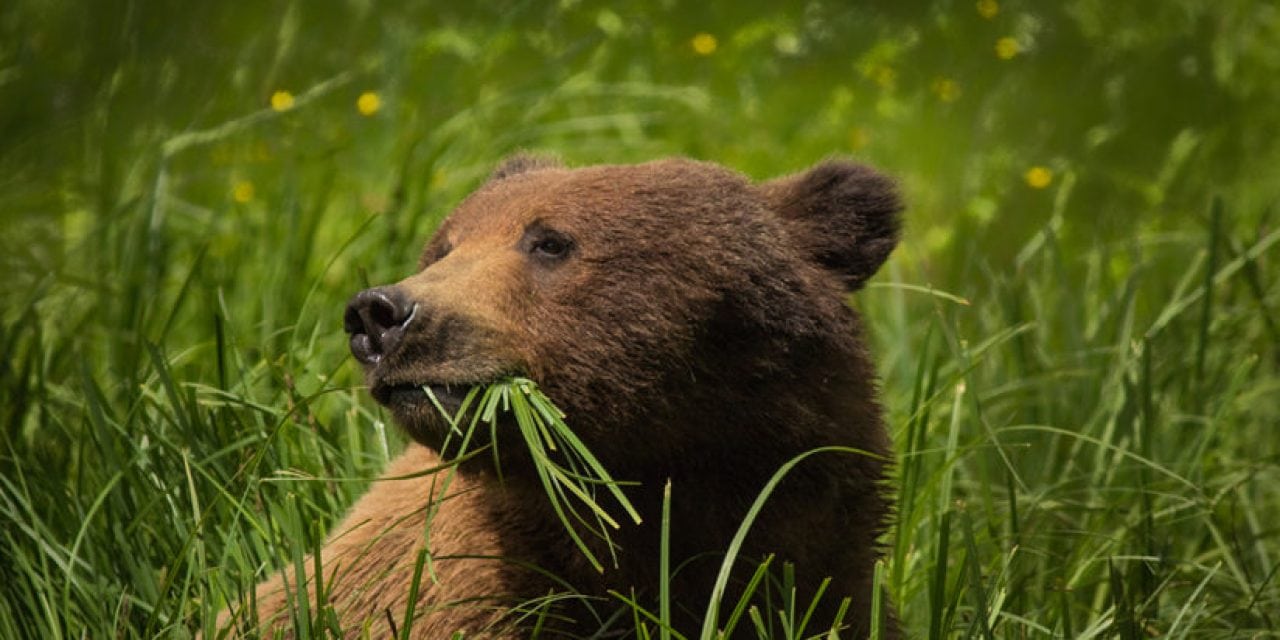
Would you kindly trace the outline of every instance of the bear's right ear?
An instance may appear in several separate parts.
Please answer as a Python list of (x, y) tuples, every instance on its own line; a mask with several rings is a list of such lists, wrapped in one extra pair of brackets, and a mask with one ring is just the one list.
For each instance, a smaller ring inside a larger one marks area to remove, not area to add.
[(544, 155), (523, 152), (519, 152), (503, 160), (490, 176), (487, 182), (495, 182), (517, 174), (551, 168), (558, 168), (563, 166), (556, 158)]
[(901, 228), (900, 213), (903, 208), (895, 182), (868, 167), (847, 161), (829, 160), (801, 173), (761, 183), (758, 188), (771, 208), (783, 218), (796, 241), (812, 260), (840, 276), (848, 292), (857, 290), (877, 271), (898, 243)]

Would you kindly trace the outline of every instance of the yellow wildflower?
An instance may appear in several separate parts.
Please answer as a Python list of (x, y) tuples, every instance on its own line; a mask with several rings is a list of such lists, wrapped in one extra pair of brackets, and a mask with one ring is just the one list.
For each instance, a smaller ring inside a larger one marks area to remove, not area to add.
[(294, 96), (289, 91), (279, 90), (272, 94), (270, 101), (271, 108), (278, 112), (283, 112), (293, 108), (295, 101)]
[(695, 35), (691, 41), (691, 45), (695, 53), (704, 56), (708, 56), (714, 53), (718, 47), (718, 42), (715, 36), (708, 33), (703, 32)]
[(989, 20), (995, 17), (999, 11), (999, 5), (997, 0), (978, 0), (976, 4), (976, 8), (979, 15), (984, 18)]
[(1024, 178), (1027, 184), (1034, 189), (1043, 189), (1049, 186), (1053, 179), (1053, 174), (1051, 170), (1043, 166), (1032, 166), (1025, 174)]
[(996, 56), (1003, 60), (1007, 60), (1011, 59), (1019, 54), (1021, 50), (1020, 46), (1017, 40), (1012, 37), (1003, 37), (998, 39), (995, 46)]
[(380, 97), (377, 93), (370, 91), (366, 91), (359, 96), (356, 102), (356, 106), (359, 113), (365, 116), (371, 116), (378, 112), (381, 108), (382, 104)]
[(932, 91), (944, 102), (954, 102), (960, 97), (961, 91), (957, 82), (949, 78), (939, 77), (932, 82), (931, 87)]
[(246, 180), (240, 180), (233, 185), (232, 196), (236, 203), (245, 204), (253, 200), (255, 193), (254, 185), (250, 182)]

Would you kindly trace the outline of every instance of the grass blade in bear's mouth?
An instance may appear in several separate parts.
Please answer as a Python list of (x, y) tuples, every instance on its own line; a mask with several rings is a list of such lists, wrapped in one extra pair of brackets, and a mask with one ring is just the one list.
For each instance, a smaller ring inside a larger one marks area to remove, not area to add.
[[(580, 439), (565, 424), (564, 415), (537, 387), (536, 383), (524, 377), (505, 377), (490, 383), (472, 386), (460, 399), (458, 408), (447, 407), (438, 393), (456, 391), (440, 385), (425, 385), (421, 391), (450, 423), (452, 434), (463, 438), (455, 457), (464, 457), (473, 434), (482, 421), (490, 427), (495, 466), (500, 463), (497, 453), (497, 421), (500, 414), (510, 414), (514, 419), (516, 430), (532, 457), (537, 476), (552, 507), (571, 539), (598, 572), (604, 568), (577, 531), (574, 521), (585, 526), (605, 542), (612, 556), (616, 547), (609, 538), (608, 529), (620, 526), (596, 500), (594, 488), (602, 486), (637, 525), (642, 521), (638, 512), (622, 492), (619, 485)], [(459, 427), (459, 420), (468, 412), (472, 415), (464, 433)], [(575, 504), (586, 509), (585, 513), (579, 512)], [(450, 443), (447, 438), (441, 453)]]

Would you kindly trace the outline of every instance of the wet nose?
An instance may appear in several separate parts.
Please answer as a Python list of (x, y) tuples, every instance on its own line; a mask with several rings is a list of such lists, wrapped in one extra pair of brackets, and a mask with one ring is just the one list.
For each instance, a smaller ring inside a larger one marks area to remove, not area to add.
[(397, 347), (404, 335), (406, 328), (414, 314), (415, 306), (401, 291), (394, 287), (378, 287), (365, 290), (356, 294), (347, 305), (344, 316), (344, 329), (349, 335), (350, 350), (357, 360), (366, 365), (375, 364)]

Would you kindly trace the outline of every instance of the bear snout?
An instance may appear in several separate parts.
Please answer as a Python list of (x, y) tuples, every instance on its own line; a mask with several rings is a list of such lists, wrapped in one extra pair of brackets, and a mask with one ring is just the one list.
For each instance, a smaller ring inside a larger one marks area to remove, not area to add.
[(350, 349), (355, 358), (364, 365), (375, 365), (386, 355), (393, 352), (403, 339), (406, 328), (415, 315), (416, 305), (400, 290), (392, 285), (363, 290), (353, 296), (344, 313), (344, 329), (349, 335)]

